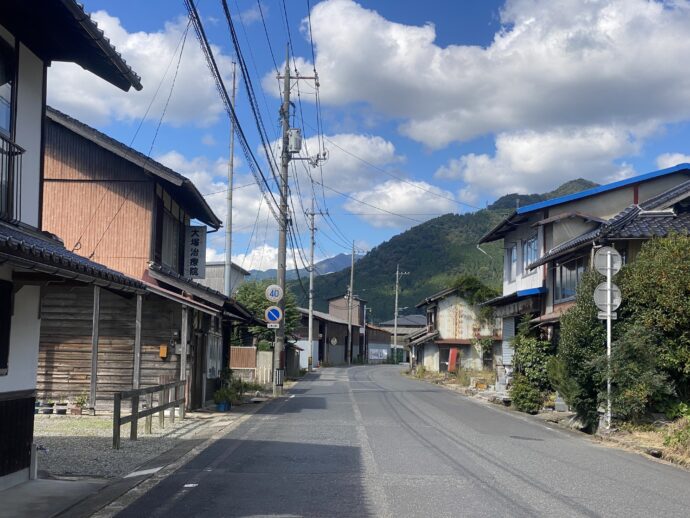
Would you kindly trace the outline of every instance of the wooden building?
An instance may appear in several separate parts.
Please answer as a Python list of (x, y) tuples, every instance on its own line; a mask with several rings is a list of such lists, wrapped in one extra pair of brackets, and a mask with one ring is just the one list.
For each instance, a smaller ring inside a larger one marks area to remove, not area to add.
[[(196, 220), (216, 230), (222, 224), (189, 179), (98, 131), (56, 110), (47, 108), (44, 173), (45, 183), (43, 207), (45, 228), (61, 236), (67, 248), (143, 281), (148, 292), (137, 300), (128, 300), (109, 294), (101, 298), (101, 321), (97, 394), (93, 398), (98, 407), (109, 408), (113, 391), (159, 383), (164, 379), (187, 379), (188, 408), (199, 407), (212, 396), (223, 364), (222, 334), (229, 334), (229, 321), (250, 318), (245, 310), (219, 292), (204, 286), (190, 277), (191, 269), (185, 270), (185, 241), (196, 228), (190, 225)], [(68, 398), (83, 391), (90, 373), (85, 373), (85, 362), (88, 356), (88, 291), (76, 288), (72, 290), (47, 289), (42, 300), (42, 310), (47, 316), (41, 334), (38, 392), (42, 397)], [(134, 333), (132, 327), (137, 305), (141, 305), (141, 350), (139, 359), (134, 355)], [(202, 266), (205, 247), (200, 244), (198, 264)], [(67, 315), (75, 321), (75, 326), (65, 326), (63, 321)]]
[[(67, 283), (71, 286), (82, 286), (91, 293), (106, 288), (122, 294), (143, 292), (144, 284), (66, 250), (60, 241), (42, 231), (43, 151), (45, 140), (45, 108), (47, 67), (54, 61), (74, 62), (121, 89), (142, 88), (139, 79), (76, 1), (4, 0), (0, 4), (0, 490), (25, 481), (29, 478), (41, 317), (39, 305), (41, 289), (49, 283)], [(61, 217), (66, 217), (65, 212), (58, 207)]]

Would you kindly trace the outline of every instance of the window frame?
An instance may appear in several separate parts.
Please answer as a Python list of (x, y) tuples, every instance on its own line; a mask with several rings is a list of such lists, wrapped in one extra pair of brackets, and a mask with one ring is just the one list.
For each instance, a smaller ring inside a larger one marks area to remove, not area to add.
[[(536, 273), (536, 269), (531, 271), (528, 270), (528, 265), (537, 260), (539, 256), (538, 243), (538, 237), (535, 233), (533, 236), (527, 239), (522, 241), (521, 245), (522, 253), (522, 270), (524, 275), (530, 275)], [(531, 245), (533, 244), (533, 256), (530, 257), (532, 254), (528, 254), (529, 251), (527, 247)]]
[(506, 248), (506, 281), (510, 283), (515, 282), (517, 278), (517, 252), (518, 250), (517, 243), (513, 243)]
[(8, 139), (13, 140), (15, 123), (17, 91), (18, 81), (18, 62), (19, 64), (18, 48), (12, 45), (0, 36), (0, 59), (7, 59), (9, 63), (9, 75), (12, 79), (9, 81), (10, 93), (9, 99), (7, 99), (9, 112), (8, 127), (4, 128), (0, 123), (0, 134)]
[[(579, 256), (555, 265), (553, 269), (553, 303), (556, 304), (572, 301), (576, 298), (577, 288), (582, 279), (582, 275), (586, 272), (589, 265), (587, 256)], [(567, 268), (569, 265), (574, 265), (574, 268)], [(564, 281), (564, 272), (567, 278)], [(563, 295), (564, 291), (568, 294)]]

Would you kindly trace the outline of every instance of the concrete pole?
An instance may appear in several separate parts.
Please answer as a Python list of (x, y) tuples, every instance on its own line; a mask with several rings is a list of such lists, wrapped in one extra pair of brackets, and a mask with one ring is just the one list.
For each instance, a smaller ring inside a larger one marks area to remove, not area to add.
[(398, 308), (398, 303), (399, 281), (400, 276), (399, 271), (399, 263), (396, 267), (395, 299), (394, 320), (394, 346), (393, 351), (394, 359), (394, 363), (397, 363), (398, 333), (397, 332)]
[(347, 363), (352, 364), (352, 346), (353, 342), (352, 337), (353, 297), (354, 291), (354, 260), (355, 246), (353, 240), (352, 251), (350, 279), (350, 284), (348, 290), (348, 340), (346, 353)]
[[(232, 283), (232, 218), (233, 196), (234, 151), (234, 138), (235, 128), (234, 119), (231, 119), (230, 144), (230, 154), (228, 164), (228, 173), (227, 175), (228, 187), (226, 199), (227, 210), (225, 234), (225, 255), (224, 278), (224, 293), (227, 297), (231, 297), (233, 288)], [(232, 98), (231, 100), (233, 109), (235, 108), (236, 86), (236, 63), (233, 61), (232, 90)]]
[(310, 258), (309, 281), (309, 302), (308, 325), (308, 333), (309, 349), (310, 353), (308, 365), (308, 371), (312, 371), (316, 363), (314, 354), (313, 335), (313, 308), (314, 286), (314, 257), (315, 239), (314, 208), (314, 197), (312, 197), (312, 202), (310, 216)]
[[(287, 48), (283, 88), (283, 103), (281, 108), (282, 128), (282, 146), (280, 180), (280, 211), (278, 253), (277, 284), (285, 291), (286, 279), (286, 255), (288, 215), (288, 169), (290, 158), (288, 137), (289, 127), (290, 89), (289, 47)], [(282, 381), (282, 374), (278, 380), (278, 374), (283, 368), (282, 361), (285, 344), (285, 295), (277, 304), (283, 314), (283, 318), (280, 322), (276, 334), (274, 353), (274, 372), (273, 393), (274, 397), (281, 396), (283, 392)]]

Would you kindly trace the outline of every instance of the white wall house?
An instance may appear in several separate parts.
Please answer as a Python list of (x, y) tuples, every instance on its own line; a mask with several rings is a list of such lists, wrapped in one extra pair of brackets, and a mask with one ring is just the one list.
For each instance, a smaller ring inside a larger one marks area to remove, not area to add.
[[(590, 234), (613, 219), (626, 208), (638, 205), (690, 180), (690, 164), (680, 164), (674, 167), (648, 173), (617, 182), (519, 208), (483, 237), (479, 244), (503, 239), (504, 248), (503, 295), (487, 303), (494, 307), (496, 316), (502, 318), (503, 349), (502, 354), (503, 363), (510, 371), (513, 355), (512, 340), (519, 320), (528, 314), (532, 324), (545, 327), (547, 337), (552, 336), (561, 314), (574, 303), (577, 285), (589, 264), (594, 236)], [(621, 251), (635, 245), (626, 243)], [(560, 248), (567, 246), (567, 250), (559, 253)], [(544, 261), (545, 256), (555, 260)], [(578, 246), (568, 246), (574, 241)]]
[[(496, 342), (500, 339), (500, 329), (495, 320), (485, 321), (480, 318), (478, 307), (468, 302), (458, 288), (450, 288), (430, 296), (416, 306), (425, 310), (427, 317), (427, 328), (419, 332), (419, 336), (412, 335), (410, 344), (418, 365), (422, 365), (428, 370), (436, 372), (452, 371), (456, 366), (471, 370), (494, 369), (497, 348), (493, 346), (490, 352), (482, 351), (476, 339), (489, 338)], [(453, 366), (453, 358), (458, 359)]]
[[(85, 281), (102, 280), (110, 274), (89, 261), (74, 257), (61, 246), (60, 242), (40, 232), (44, 127), (47, 68), (53, 60), (73, 61), (125, 90), (132, 86), (142, 88), (138, 79), (75, 0), (4, 0), (0, 4), (0, 490), (25, 480), (29, 475), (40, 324), (39, 303), (41, 284), (51, 279), (70, 277)], [(119, 281), (113, 271), (111, 282)]]

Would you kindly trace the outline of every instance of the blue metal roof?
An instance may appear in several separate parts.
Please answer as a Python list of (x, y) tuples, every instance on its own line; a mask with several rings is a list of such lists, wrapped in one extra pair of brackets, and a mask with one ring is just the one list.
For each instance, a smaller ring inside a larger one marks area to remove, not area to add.
[(545, 287), (536, 287), (538, 288), (533, 288), (529, 289), (519, 290), (516, 292), (518, 297), (523, 297), (541, 294), (546, 293), (546, 290), (547, 291)]
[(684, 170), (690, 170), (690, 164), (686, 163), (682, 163), (672, 167), (651, 172), (608, 184), (596, 187), (576, 193), (540, 202), (522, 207), (516, 210), (516, 214), (524, 214), (545, 208), (588, 197), (597, 194), (617, 189), (629, 185), (652, 179)]

